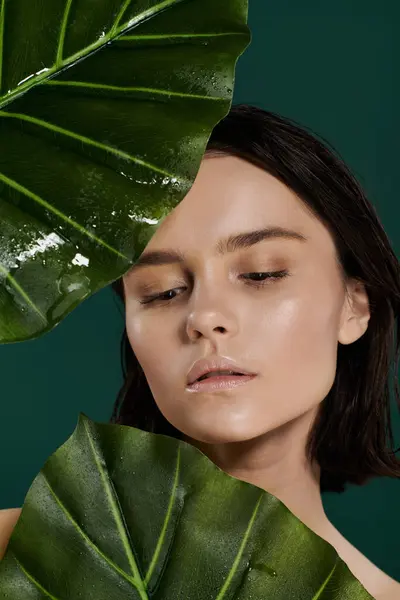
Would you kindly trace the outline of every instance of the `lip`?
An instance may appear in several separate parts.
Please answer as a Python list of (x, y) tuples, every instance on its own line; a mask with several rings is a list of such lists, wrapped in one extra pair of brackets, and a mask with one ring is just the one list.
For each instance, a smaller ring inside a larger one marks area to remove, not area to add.
[[(187, 385), (190, 386), (201, 376), (212, 371), (221, 370), (229, 370), (239, 372), (245, 375), (255, 375), (257, 374), (241, 366), (232, 359), (222, 356), (215, 356), (213, 357), (203, 358), (195, 362), (188, 374), (187, 381)], [(223, 376), (226, 377), (233, 377), (231, 376)]]
[(186, 389), (191, 392), (215, 392), (232, 389), (236, 388), (254, 379), (256, 377), (255, 373), (250, 375), (232, 376), (225, 375), (223, 376), (220, 375), (211, 377), (201, 381), (196, 381), (193, 383), (188, 385)]

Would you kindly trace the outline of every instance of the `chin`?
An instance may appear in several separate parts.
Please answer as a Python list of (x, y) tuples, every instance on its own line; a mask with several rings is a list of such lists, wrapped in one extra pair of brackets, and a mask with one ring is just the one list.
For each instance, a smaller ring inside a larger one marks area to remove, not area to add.
[(248, 441), (266, 433), (265, 428), (265, 424), (262, 431), (256, 430), (252, 427), (244, 422), (228, 423), (226, 419), (220, 422), (206, 420), (206, 423), (197, 419), (195, 423), (188, 423), (188, 422), (177, 424), (173, 423), (175, 427), (181, 431), (187, 439), (186, 442), (194, 444), (197, 442), (208, 444), (222, 444), (243, 442)]
[(292, 414), (287, 414), (288, 411), (278, 410), (276, 406), (266, 411), (264, 397), (261, 401), (256, 398), (243, 400), (242, 398), (230, 399), (210, 397), (206, 398), (192, 399), (189, 403), (186, 398), (183, 403), (172, 402), (159, 405), (160, 410), (168, 421), (188, 439), (189, 443), (220, 444), (246, 442), (268, 434), (291, 422), (298, 417), (302, 411), (295, 407)]

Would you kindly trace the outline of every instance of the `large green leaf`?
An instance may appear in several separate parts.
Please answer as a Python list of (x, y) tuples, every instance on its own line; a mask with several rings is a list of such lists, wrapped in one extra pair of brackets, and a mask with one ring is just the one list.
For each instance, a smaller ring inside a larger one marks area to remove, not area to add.
[(0, 344), (37, 337), (57, 325), (79, 302), (125, 273), (137, 258), (164, 217), (180, 202), (192, 185), (212, 129), (230, 111), (236, 61), (251, 39), (247, 24), (248, 0), (0, 0)]
[(373, 598), (354, 576), (332, 546), (314, 533), (296, 517), (277, 498), (258, 487), (231, 476), (220, 469), (195, 447), (177, 439), (127, 426), (95, 423), (81, 413), (74, 433), (46, 462), (27, 493), (21, 513), (0, 566), (0, 598), (10, 600), (125, 600), (129, 599), (180, 600), (363, 600)]

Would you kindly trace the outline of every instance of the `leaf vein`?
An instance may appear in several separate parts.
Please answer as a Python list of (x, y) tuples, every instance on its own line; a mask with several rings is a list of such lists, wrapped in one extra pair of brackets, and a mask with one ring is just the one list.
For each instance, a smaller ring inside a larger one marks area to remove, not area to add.
[(65, 39), (68, 20), (71, 7), (73, 0), (67, 0), (63, 17), (61, 25), (58, 45), (57, 52), (55, 67), (59, 68), (62, 63), (63, 59), (63, 52)]
[(255, 507), (242, 541), (234, 561), (221, 589), (216, 598), (216, 600), (221, 600), (225, 597), (227, 590), (238, 567), (239, 562), (241, 558), (246, 544), (250, 535), (254, 522), (256, 516), (258, 511), (261, 500), (266, 496), (264, 490), (260, 495)]
[(131, 567), (134, 580), (142, 598), (147, 599), (144, 582), (141, 577), (131, 544), (129, 533), (127, 529), (125, 520), (114, 488), (110, 479), (108, 471), (102, 466), (101, 461), (86, 422), (84, 422), (84, 427), (100, 476), (102, 480), (112, 513), (114, 517), (129, 563)]
[(320, 588), (313, 597), (312, 600), (318, 600), (326, 587), (329, 581), (332, 577), (334, 572), (338, 565), (340, 560), (340, 557), (338, 557), (331, 571), (323, 583)]
[(5, 0), (1, 0), (0, 11), (0, 94), (2, 89), (3, 83), (3, 75), (4, 53), (4, 38), (5, 16)]
[(23, 572), (30, 581), (45, 595), (53, 600), (61, 600), (53, 595), (42, 586), (23, 566), (19, 560), (17, 559), (15, 555), (14, 554), (14, 558)]
[(131, 0), (126, 0), (119, 12), (111, 29), (111, 35), (114, 34), (121, 20), (127, 9), (131, 3)]
[(214, 96), (207, 96), (195, 94), (190, 94), (155, 88), (139, 87), (127, 87), (110, 85), (79, 81), (67, 81), (49, 80), (43, 84), (50, 86), (62, 86), (81, 87), (91, 89), (89, 88), (104, 90), (127, 92), (134, 91), (164, 95), (207, 100), (214, 101), (226, 101), (226, 98)]
[(42, 470), (41, 474), (49, 490), (57, 503), (68, 519), (81, 536), (92, 549), (98, 554), (108, 563), (110, 567), (116, 571), (137, 589), (140, 587), (134, 579), (103, 553), (97, 545), (93, 542), (76, 521), (60, 498), (52, 487), (48, 479)]
[(112, 32), (118, 34), (125, 30), (135, 26), (145, 19), (151, 18), (152, 17), (159, 12), (175, 4), (185, 1), (186, 0), (164, 0), (139, 14), (114, 30)]
[(158, 560), (161, 549), (163, 544), (165, 540), (166, 531), (171, 518), (172, 513), (172, 509), (176, 496), (176, 492), (178, 484), (179, 479), (180, 467), (180, 460), (181, 450), (179, 446), (178, 449), (175, 474), (173, 485), (171, 492), (170, 499), (167, 510), (163, 525), (156, 547), (154, 554), (144, 581), (146, 586), (150, 580), (154, 569)]
[(141, 165), (175, 180), (187, 184), (186, 180), (170, 173), (152, 164), (142, 160), (119, 149), (105, 144), (61, 127), (47, 121), (33, 117), (20, 113), (13, 113), (0, 110), (0, 117), (9, 118), (14, 118), (27, 121), (50, 130), (75, 139), (81, 142), (101, 149), (131, 162)]
[(30, 307), (41, 317), (45, 324), (47, 324), (47, 318), (40, 310), (25, 291), (5, 267), (0, 263), (0, 272), (4, 273), (6, 277), (10, 282), (11, 284), (21, 296)]
[[(36, 75), (20, 85), (16, 88), (5, 95), (0, 97), (0, 109), (11, 102), (13, 98), (20, 96), (31, 88), (37, 85), (43, 81), (57, 74), (58, 71), (66, 67), (70, 67), (75, 63), (104, 47), (112, 41), (114, 41), (116, 36), (123, 32), (138, 24), (143, 20), (153, 16), (167, 5), (184, 0), (167, 0), (157, 5), (151, 9), (144, 11), (138, 15), (128, 23), (119, 27), (115, 32), (111, 28), (108, 34), (102, 36), (98, 39), (74, 54), (64, 59), (59, 66), (55, 63)], [(67, 1), (72, 2), (72, 0)]]
[(116, 40), (117, 42), (122, 41), (136, 40), (147, 39), (167, 39), (178, 38), (176, 39), (185, 38), (191, 39), (194, 38), (213, 37), (232, 36), (236, 36), (238, 35), (243, 36), (243, 32), (208, 32), (210, 33), (186, 34), (177, 33), (163, 34), (125, 35), (121, 36)]
[(30, 198), (55, 214), (63, 220), (83, 234), (86, 235), (93, 240), (106, 248), (120, 257), (129, 261), (129, 258), (124, 255), (100, 238), (86, 230), (83, 226), (78, 223), (60, 211), (55, 207), (39, 196), (27, 188), (15, 181), (0, 173), (0, 179), (9, 186)]

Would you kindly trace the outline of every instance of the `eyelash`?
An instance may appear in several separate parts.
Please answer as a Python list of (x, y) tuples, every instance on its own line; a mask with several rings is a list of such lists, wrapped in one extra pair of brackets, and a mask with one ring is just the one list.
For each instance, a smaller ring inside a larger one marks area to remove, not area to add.
[[(245, 283), (256, 288), (254, 289), (259, 289), (267, 285), (269, 285), (269, 281), (281, 279), (289, 275), (289, 271), (285, 270), (270, 272), (254, 272), (242, 274), (242, 276), (247, 275), (263, 275), (267, 276), (267, 278), (258, 282), (251, 279), (252, 283)], [(173, 298), (164, 298), (162, 297), (178, 289), (185, 289), (183, 288), (175, 288), (161, 293), (155, 296), (151, 296), (146, 298), (142, 301), (140, 301), (140, 304), (146, 305), (158, 302), (165, 304), (174, 300), (177, 296)]]

